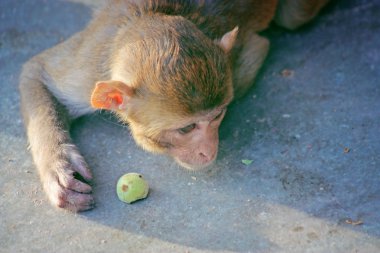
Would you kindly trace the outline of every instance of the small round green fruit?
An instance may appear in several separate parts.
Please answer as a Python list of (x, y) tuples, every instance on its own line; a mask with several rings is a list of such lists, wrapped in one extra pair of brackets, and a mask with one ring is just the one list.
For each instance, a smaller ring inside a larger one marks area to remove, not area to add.
[(149, 186), (147, 182), (140, 173), (127, 173), (120, 177), (117, 183), (116, 190), (119, 199), (124, 202), (129, 203), (129, 204), (135, 201), (146, 198), (148, 194), (149, 190)]

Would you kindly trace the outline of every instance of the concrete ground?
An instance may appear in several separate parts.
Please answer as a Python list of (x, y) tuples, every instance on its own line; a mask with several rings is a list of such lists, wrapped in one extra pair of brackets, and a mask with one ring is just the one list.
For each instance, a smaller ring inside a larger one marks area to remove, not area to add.
[[(274, 27), (264, 34), (272, 40), (270, 54), (255, 86), (244, 99), (232, 105), (221, 128), (221, 149), (216, 166), (206, 171), (194, 174), (181, 169), (169, 158), (148, 154), (136, 147), (128, 131), (108, 115), (96, 114), (79, 119), (71, 131), (95, 175), (94, 190), (97, 208), (79, 215), (51, 208), (43, 192), (29, 152), (19, 112), (18, 77), (21, 66), (27, 59), (81, 29), (90, 18), (91, 8), (101, 1), (79, 0), (71, 1), (37, 0), (0, 0), (0, 252), (260, 252), (380, 252), (380, 2), (376, 0), (349, 0), (332, 3), (314, 22), (294, 33)], [(143, 173), (152, 187), (148, 198), (132, 205), (122, 203), (116, 197), (115, 186), (118, 176), (131, 171)], [(250, 165), (243, 164), (242, 159), (253, 160)]]

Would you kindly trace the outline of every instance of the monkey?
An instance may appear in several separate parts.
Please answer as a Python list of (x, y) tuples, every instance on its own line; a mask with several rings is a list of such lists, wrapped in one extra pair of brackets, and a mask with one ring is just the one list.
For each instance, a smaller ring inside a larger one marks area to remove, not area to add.
[(136, 143), (147, 151), (171, 155), (181, 166), (191, 170), (200, 170), (212, 164), (218, 153), (218, 129), (232, 100), (242, 97), (251, 86), (269, 50), (269, 41), (257, 33), (266, 29), (272, 21), (289, 29), (295, 29), (312, 19), (329, 0), (239, 0), (235, 1), (221, 0), (114, 0), (97, 12), (86, 27), (65, 41), (33, 57), (25, 63), (21, 72), (19, 85), (21, 110), (31, 153), (47, 196), (52, 205), (75, 212), (90, 210), (95, 206), (91, 185), (92, 175), (85, 160), (71, 138), (69, 132), (72, 121), (81, 116), (100, 110), (110, 111), (127, 124)]

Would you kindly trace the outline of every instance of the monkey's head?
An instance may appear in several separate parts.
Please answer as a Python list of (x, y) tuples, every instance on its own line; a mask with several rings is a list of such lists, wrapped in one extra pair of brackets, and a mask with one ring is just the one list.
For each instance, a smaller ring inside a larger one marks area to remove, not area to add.
[[(91, 101), (93, 108), (113, 110), (121, 119), (129, 124), (133, 136), (137, 143), (145, 149), (152, 152), (169, 154), (181, 165), (186, 168), (196, 170), (205, 167), (213, 162), (217, 156), (219, 138), (218, 129), (226, 110), (226, 106), (231, 102), (233, 95), (231, 72), (228, 59), (228, 53), (233, 46), (237, 33), (237, 28), (225, 34), (221, 39), (212, 40), (207, 37), (192, 23), (180, 17), (171, 17), (164, 20), (159, 19), (144, 23), (135, 37), (125, 37), (126, 44), (114, 46), (117, 48), (112, 64), (111, 81), (101, 81), (97, 83), (92, 95)], [(120, 32), (117, 36), (127, 36)]]

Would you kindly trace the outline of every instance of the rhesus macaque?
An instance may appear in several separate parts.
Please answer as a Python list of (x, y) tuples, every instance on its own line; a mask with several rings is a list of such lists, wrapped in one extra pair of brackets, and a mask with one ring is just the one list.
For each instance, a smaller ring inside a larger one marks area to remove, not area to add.
[(282, 0), (278, 5), (277, 0), (140, 0), (110, 1), (108, 6), (97, 13), (87, 27), (64, 42), (34, 57), (24, 65), (20, 80), (21, 106), (31, 151), (45, 190), (53, 205), (73, 211), (83, 211), (95, 207), (90, 183), (92, 176), (88, 166), (69, 136), (69, 129), (71, 120), (88, 113), (101, 109), (112, 111), (128, 124), (135, 140), (144, 149), (153, 152), (170, 154), (182, 167), (197, 170), (211, 164), (217, 156), (218, 144), (218, 128), (225, 114), (228, 104), (235, 98), (241, 97), (251, 85), (268, 52), (269, 41), (256, 33), (265, 29), (273, 19), (280, 25), (293, 29), (303, 24), (315, 15), (328, 0)]

